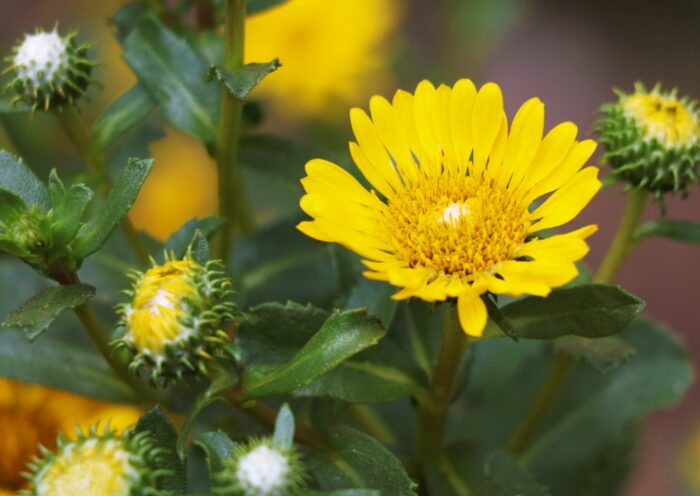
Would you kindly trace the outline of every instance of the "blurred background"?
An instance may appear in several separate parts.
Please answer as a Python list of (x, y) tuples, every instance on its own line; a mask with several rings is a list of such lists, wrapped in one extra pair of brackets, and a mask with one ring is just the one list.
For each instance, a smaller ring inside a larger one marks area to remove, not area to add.
[[(261, 101), (265, 117), (264, 129), (308, 143), (322, 142), (324, 147), (343, 157), (350, 134), (346, 111), (353, 105), (366, 106), (371, 94), (391, 95), (396, 88), (413, 89), (422, 78), (450, 84), (460, 77), (469, 77), (479, 85), (492, 79), (502, 86), (509, 116), (529, 97), (538, 96), (546, 103), (548, 128), (563, 120), (574, 120), (583, 136), (589, 133), (599, 105), (614, 98), (612, 87), (630, 90), (635, 81), (679, 87), (680, 93), (700, 97), (700, 2), (692, 0), (643, 1), (575, 0), (564, 2), (553, 0), (294, 0), (250, 18), (246, 53), (247, 61), (267, 61), (278, 55), (285, 66), (267, 79), (254, 95)], [(215, 166), (200, 143), (161, 124), (152, 126), (138, 135), (139, 144), (156, 159), (155, 169), (132, 213), (134, 224), (162, 240), (189, 218), (216, 213)], [(86, 122), (92, 122), (107, 105), (136, 82), (121, 56), (120, 47), (107, 20), (124, 2), (119, 0), (0, 0), (0, 53), (7, 54), (17, 38), (39, 26), (50, 29), (58, 22), (62, 31), (79, 26), (82, 40), (94, 40), (94, 53), (104, 61), (97, 75), (104, 88), (91, 91), (92, 101), (82, 107)], [(700, 365), (700, 342), (695, 311), (700, 299), (700, 257), (696, 247), (653, 238), (640, 245), (621, 272), (618, 283), (648, 301), (647, 312), (676, 331), (685, 342), (695, 363)], [(636, 496), (700, 494), (700, 388), (696, 385), (680, 406), (652, 417), (647, 426), (627, 494)], [(81, 168), (67, 141), (52, 119), (42, 116), (13, 115), (0, 117), (0, 145), (22, 155), (32, 167)], [(624, 201), (619, 186), (603, 190), (584, 213), (579, 223), (598, 223), (601, 229), (591, 240), (590, 266), (595, 268), (615, 230)], [(700, 222), (700, 192), (696, 188), (687, 199), (668, 199), (666, 215), (674, 219)], [(253, 198), (263, 216), (285, 215), (265, 208), (267, 199)], [(649, 207), (648, 218), (661, 216), (659, 205)], [(192, 22), (206, 22), (192, 12)]]

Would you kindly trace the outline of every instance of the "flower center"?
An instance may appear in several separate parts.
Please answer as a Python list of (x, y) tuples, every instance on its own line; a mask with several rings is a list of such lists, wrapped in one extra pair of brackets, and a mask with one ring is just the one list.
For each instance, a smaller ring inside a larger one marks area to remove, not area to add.
[(129, 462), (130, 455), (121, 440), (114, 439), (105, 441), (92, 439), (78, 444), (70, 444), (61, 449), (57, 454), (37, 476), (37, 494), (41, 496), (58, 495), (123, 496), (127, 496), (131, 493), (130, 480), (136, 472)]
[(66, 79), (66, 68), (68, 64), (68, 59), (66, 42), (55, 32), (27, 35), (14, 58), (14, 63), (17, 67), (19, 77), (30, 81), (36, 87), (44, 87), (52, 83), (59, 85)]
[(510, 259), (514, 249), (524, 242), (529, 224), (527, 207), (492, 180), (462, 176), (443, 174), (438, 176), (422, 177), (407, 185), (402, 193), (390, 201), (386, 218), (397, 258), (406, 262), (412, 267), (429, 268), (437, 274), (451, 274), (468, 277), (491, 269), (500, 262)]
[(195, 296), (197, 291), (193, 281), (194, 262), (186, 260), (168, 262), (160, 266), (149, 269), (137, 286), (129, 315), (129, 333), (137, 350), (157, 355), (161, 354), (167, 344), (186, 338), (190, 329), (182, 323), (183, 319), (187, 314), (187, 299)]
[(287, 477), (290, 467), (286, 457), (281, 453), (264, 445), (254, 449), (239, 459), (236, 473), (236, 477), (243, 486), (250, 490), (250, 494), (256, 494), (262, 496), (271, 495), (284, 488), (287, 482)]
[(696, 117), (688, 108), (684, 102), (674, 98), (653, 93), (651, 94), (636, 94), (628, 96), (623, 103), (623, 108), (628, 115), (635, 119), (637, 123), (643, 130), (649, 140), (655, 138), (664, 145), (671, 147), (691, 145), (696, 142), (700, 131)]

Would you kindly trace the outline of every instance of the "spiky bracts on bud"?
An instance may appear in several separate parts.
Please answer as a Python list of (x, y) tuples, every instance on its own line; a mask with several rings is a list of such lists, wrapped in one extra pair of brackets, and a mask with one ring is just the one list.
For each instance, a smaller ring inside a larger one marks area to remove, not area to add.
[(184, 374), (207, 374), (207, 362), (223, 354), (222, 348), (230, 339), (223, 326), (233, 321), (236, 307), (229, 299), (233, 292), (231, 280), (225, 276), (222, 265), (217, 261), (211, 261), (201, 266), (189, 253), (181, 260), (175, 259), (173, 255), (166, 255), (163, 265), (155, 264), (145, 274), (137, 271), (131, 274), (134, 281), (133, 287), (125, 292), (131, 298), (130, 302), (118, 305), (117, 312), (121, 317), (116, 330), (118, 338), (113, 343), (115, 350), (126, 348), (133, 354), (130, 368), (135, 374), (144, 369), (150, 376), (151, 381), (155, 386), (159, 377), (166, 382), (172, 378), (181, 379)]
[(120, 435), (106, 427), (101, 435), (95, 426), (86, 434), (78, 429), (76, 439), (71, 441), (64, 434), (59, 434), (56, 451), (50, 451), (40, 445), (41, 456), (36, 458), (28, 465), (30, 472), (23, 474), (30, 480), (29, 489), (20, 494), (39, 496), (74, 495), (109, 496), (159, 496), (167, 493), (158, 489), (161, 478), (169, 474), (168, 470), (160, 469), (162, 457), (167, 454), (165, 450), (157, 447), (154, 437), (148, 432), (133, 434), (126, 432)]
[(14, 54), (5, 58), (9, 65), (4, 72), (15, 72), (15, 78), (5, 87), (5, 91), (13, 89), (18, 93), (13, 102), (23, 101), (32, 107), (33, 112), (40, 108), (47, 111), (52, 107), (60, 108), (65, 105), (73, 105), (85, 92), (92, 82), (91, 76), (93, 67), (98, 63), (88, 58), (89, 44), (80, 44), (76, 42), (77, 30), (62, 38), (55, 28), (49, 33), (39, 29), (33, 34), (25, 35), (13, 48)]
[(220, 483), (220, 487), (214, 494), (233, 496), (293, 496), (301, 493), (306, 481), (306, 472), (299, 453), (295, 447), (282, 448), (275, 444), (270, 437), (252, 439), (244, 444), (237, 444), (232, 457), (225, 460), (223, 470), (214, 475)]
[(664, 91), (658, 83), (650, 92), (641, 83), (636, 83), (634, 92), (629, 94), (617, 90), (618, 102), (603, 105), (600, 110), (603, 117), (596, 122), (595, 130), (600, 136), (599, 141), (607, 148), (602, 160), (611, 167), (614, 176), (636, 188), (643, 188), (653, 193), (657, 200), (661, 200), (664, 194), (680, 192), (686, 195), (689, 186), (696, 181), (700, 162), (700, 114), (697, 109), (697, 103), (686, 97), (678, 98), (676, 90)]

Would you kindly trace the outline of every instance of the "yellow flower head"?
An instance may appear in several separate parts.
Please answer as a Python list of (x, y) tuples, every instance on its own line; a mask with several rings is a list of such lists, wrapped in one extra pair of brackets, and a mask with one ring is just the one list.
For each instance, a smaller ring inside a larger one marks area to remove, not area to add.
[[(429, 81), (420, 82), (414, 94), (398, 90), (391, 103), (377, 95), (370, 100), (370, 117), (360, 108), (349, 113), (356, 141), (349, 144), (353, 160), (373, 189), (368, 191), (346, 171), (327, 161), (316, 159), (306, 164), (307, 177), (301, 180), (307, 194), (301, 199), (301, 208), (314, 219), (300, 223), (298, 229), (317, 240), (340, 243), (363, 257), (369, 279), (383, 280), (401, 288), (394, 299), (417, 297), (430, 302), (457, 298), (460, 323), (467, 334), (480, 337), (487, 322), (487, 311), (481, 295), (488, 292), (516, 296), (527, 294), (546, 296), (552, 288), (566, 284), (578, 274), (575, 263), (589, 251), (584, 239), (596, 230), (596, 225), (542, 239), (537, 233), (566, 224), (577, 216), (600, 188), (597, 167), (582, 168), (597, 146), (592, 140), (576, 141), (577, 127), (569, 121), (556, 126), (543, 137), (544, 105), (538, 98), (531, 98), (518, 110), (509, 132), (500, 87), (490, 82), (477, 90), (470, 80), (460, 80), (451, 88), (442, 84), (437, 90)], [(539, 205), (532, 202), (550, 193)]]
[(158, 479), (165, 474), (157, 469), (163, 450), (155, 447), (153, 438), (147, 431), (128, 437), (129, 433), (119, 435), (107, 429), (99, 436), (94, 428), (87, 435), (79, 434), (77, 440), (71, 441), (59, 435), (58, 446), (54, 452), (44, 449), (42, 458), (29, 465), (32, 470), (30, 490), (24, 494), (35, 496), (76, 495), (87, 494), (94, 496), (129, 496), (133, 494), (162, 494), (157, 489)]
[(0, 495), (13, 495), (25, 485), (21, 473), (33, 456), (39, 454), (39, 444), (53, 450), (59, 431), (71, 432), (78, 426), (86, 428), (101, 420), (119, 429), (124, 429), (137, 421), (141, 413), (139, 409), (128, 405), (112, 404), (41, 386), (27, 384), (0, 378)]
[(380, 89), (387, 78), (385, 66), (389, 51), (387, 40), (395, 28), (399, 18), (399, 0), (290, 0), (281, 5), (250, 17), (246, 26), (246, 60), (260, 62), (280, 58), (283, 68), (265, 79), (257, 91), (273, 99), (276, 108), (289, 115), (326, 114), (329, 106), (355, 104)]
[(228, 337), (222, 328), (225, 322), (233, 320), (234, 304), (227, 300), (232, 294), (231, 281), (225, 277), (218, 262), (209, 262), (205, 265), (198, 263), (188, 254), (181, 261), (170, 257), (161, 265), (154, 264), (146, 273), (134, 272), (135, 285), (128, 293), (132, 298), (131, 302), (119, 305), (118, 312), (122, 315), (118, 327), (122, 335), (114, 344), (117, 349), (125, 347), (134, 354), (130, 369), (136, 371), (143, 366), (151, 371), (151, 379), (155, 382), (157, 376), (180, 378), (184, 372), (206, 372), (205, 362), (215, 354), (218, 346), (228, 341)]
[(700, 115), (696, 108), (696, 104), (685, 97), (679, 98), (675, 90), (665, 92), (658, 84), (650, 92), (641, 84), (636, 84), (634, 93), (628, 94), (618, 91), (619, 102), (604, 104), (599, 111), (603, 115), (596, 125), (596, 130), (600, 135), (600, 141), (607, 150), (602, 160), (611, 166), (613, 175), (638, 188), (642, 188), (654, 193), (657, 199), (661, 199), (664, 193), (681, 191), (685, 194), (688, 188), (697, 178), (697, 169), (700, 164)]

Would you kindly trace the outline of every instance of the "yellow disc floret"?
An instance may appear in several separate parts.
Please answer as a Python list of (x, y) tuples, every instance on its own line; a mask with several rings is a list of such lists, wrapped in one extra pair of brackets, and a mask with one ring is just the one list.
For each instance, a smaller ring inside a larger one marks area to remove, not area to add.
[(170, 378), (181, 378), (184, 373), (206, 372), (206, 362), (211, 359), (229, 339), (224, 329), (225, 324), (233, 320), (234, 304), (227, 299), (233, 294), (231, 280), (224, 276), (221, 265), (217, 262), (199, 263), (188, 254), (182, 259), (176, 259), (170, 255), (162, 265), (156, 264), (145, 273), (135, 272), (133, 276), (135, 280), (133, 288), (126, 293), (132, 297), (131, 302), (117, 306), (121, 317), (117, 330), (119, 337), (115, 342), (115, 348), (128, 348), (134, 354), (130, 368), (135, 372), (142, 368), (149, 372), (153, 383), (159, 375), (166, 380)]
[(567, 283), (577, 275), (575, 263), (589, 251), (584, 239), (596, 230), (594, 225), (564, 234), (542, 237), (539, 232), (564, 225), (578, 215), (600, 187), (596, 167), (583, 167), (596, 148), (591, 140), (576, 141), (577, 126), (569, 122), (557, 125), (544, 136), (544, 105), (537, 97), (524, 102), (508, 128), (500, 87), (490, 82), (478, 90), (470, 80), (461, 80), (452, 87), (443, 85), (437, 88), (425, 80), (417, 86), (415, 94), (399, 90), (391, 102), (376, 96), (370, 100), (370, 117), (362, 109), (353, 109), (349, 115), (357, 142), (350, 143), (350, 152), (355, 163), (372, 187), (368, 190), (339, 166), (317, 159), (307, 163), (301, 208), (313, 218), (298, 225), (305, 234), (322, 241), (340, 243), (362, 256), (368, 278), (386, 281), (400, 288), (394, 299), (415, 297), (432, 302), (456, 298), (461, 325), (466, 333), (480, 337), (488, 319), (483, 295), (490, 293), (518, 296), (525, 294), (545, 296), (554, 288)]
[(144, 494), (157, 495), (164, 494), (158, 488), (160, 479), (168, 473), (160, 468), (165, 451), (155, 446), (155, 439), (147, 430), (135, 434), (128, 432), (118, 435), (107, 427), (103, 434), (98, 434), (95, 426), (86, 434), (78, 432), (78, 438), (72, 441), (60, 434), (56, 450), (52, 451), (42, 448), (42, 457), (29, 464), (31, 471), (27, 476), (30, 480), (30, 488), (24, 493), (34, 496), (88, 495), (93, 496), (128, 496)]
[(688, 146), (694, 144), (700, 136), (700, 128), (696, 116), (692, 114), (684, 102), (673, 96), (656, 93), (640, 94), (635, 93), (625, 97), (621, 103), (626, 114), (635, 119), (637, 123), (648, 139), (656, 139), (668, 147)]

